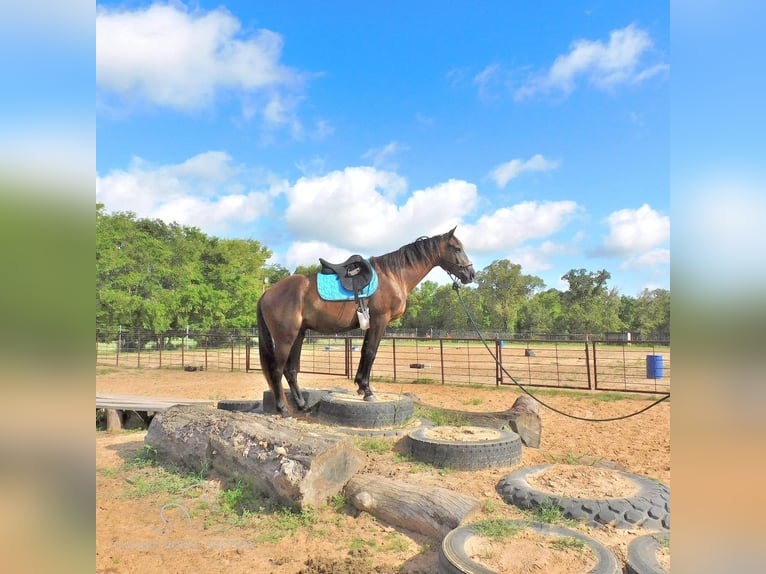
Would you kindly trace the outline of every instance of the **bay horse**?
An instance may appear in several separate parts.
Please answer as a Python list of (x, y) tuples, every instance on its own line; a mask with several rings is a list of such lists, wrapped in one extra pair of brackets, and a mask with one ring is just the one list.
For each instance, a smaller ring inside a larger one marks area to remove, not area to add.
[[(343, 332), (360, 328), (355, 301), (326, 301), (319, 296), (316, 273), (310, 275), (296, 274), (284, 278), (265, 291), (257, 305), (257, 314), (261, 368), (273, 393), (277, 412), (285, 416), (286, 408), (282, 377), (286, 378), (296, 403), (301, 410), (305, 408), (305, 402), (297, 381), (303, 340), (307, 329), (325, 334)], [(375, 400), (373, 392), (369, 385), (369, 377), (379, 344), (389, 323), (404, 314), (408, 295), (434, 267), (439, 266), (465, 284), (472, 282), (475, 276), (474, 268), (453, 228), (449, 232), (431, 237), (423, 237), (388, 254), (370, 257), (369, 262), (378, 275), (378, 286), (366, 302), (369, 313), (369, 326), (365, 334), (359, 363), (355, 378), (358, 393), (367, 401)]]

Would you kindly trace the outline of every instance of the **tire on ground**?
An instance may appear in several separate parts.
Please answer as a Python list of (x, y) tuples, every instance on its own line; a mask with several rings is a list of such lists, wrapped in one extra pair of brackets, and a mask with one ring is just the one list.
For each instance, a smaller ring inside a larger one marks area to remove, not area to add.
[[(444, 538), (440, 547), (438, 559), (438, 573), (443, 574), (496, 574), (494, 571), (471, 559), (466, 549), (467, 542), (476, 535), (475, 525), (465, 525), (450, 531)], [(558, 526), (534, 522), (508, 520), (507, 523), (529, 528), (544, 536), (575, 538), (587, 544), (593, 551), (596, 557), (596, 566), (588, 572), (594, 574), (622, 574), (622, 569), (615, 555), (604, 545), (586, 534), (570, 529)]]
[(667, 574), (667, 571), (660, 566), (657, 556), (660, 546), (660, 541), (669, 541), (669, 536), (665, 533), (663, 534), (647, 534), (634, 539), (629, 543), (627, 551), (627, 561), (626, 570), (627, 574)]
[(325, 395), (319, 401), (317, 413), (319, 422), (349, 427), (360, 428), (376, 428), (402, 426), (411, 420), (414, 412), (414, 403), (409, 397), (386, 393), (375, 394), (376, 400), (372, 401), (365, 401), (357, 395), (331, 392)]
[[(316, 406), (323, 397), (332, 391), (329, 389), (311, 389), (303, 388), (301, 393), (306, 403), (305, 410), (308, 410)], [(276, 413), (276, 408), (273, 391), (271, 389), (263, 390), (263, 409), (264, 413)], [(287, 398), (287, 408), (293, 411), (300, 410), (288, 386), (285, 390), (285, 394)]]
[(427, 463), (440, 468), (450, 468), (460, 470), (477, 470), (491, 467), (516, 465), (521, 459), (522, 445), (519, 435), (511, 431), (495, 429), (483, 429), (494, 432), (495, 438), (476, 441), (464, 441), (460, 440), (452, 441), (438, 439), (428, 436), (437, 431), (440, 427), (420, 427), (409, 434), (408, 440), (412, 457), (419, 461)]
[(249, 412), (259, 409), (261, 405), (261, 401), (235, 400), (222, 400), (217, 402), (217, 408), (230, 411)]
[(614, 470), (638, 486), (638, 493), (633, 497), (596, 499), (572, 498), (539, 491), (531, 487), (527, 480), (529, 476), (543, 471), (555, 465), (545, 464), (521, 468), (504, 477), (497, 485), (497, 491), (506, 502), (522, 509), (535, 509), (550, 505), (559, 506), (565, 518), (584, 521), (590, 526), (610, 525), (622, 529), (631, 529), (642, 527), (647, 529), (664, 531), (670, 529), (670, 492), (667, 486), (643, 476)]

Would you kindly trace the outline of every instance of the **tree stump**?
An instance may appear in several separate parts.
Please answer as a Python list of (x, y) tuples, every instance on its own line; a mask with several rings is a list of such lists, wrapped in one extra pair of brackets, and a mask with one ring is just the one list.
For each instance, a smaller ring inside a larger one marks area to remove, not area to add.
[(328, 498), (338, 493), (353, 474), (363, 465), (365, 458), (362, 452), (354, 447), (349, 437), (314, 430), (294, 420), (251, 413), (245, 413), (195, 406), (174, 406), (155, 416), (148, 430), (145, 443), (155, 448), (160, 461), (177, 465), (195, 472), (212, 470), (226, 479), (243, 482), (284, 504), (299, 508), (325, 505)]
[(344, 491), (350, 498), (352, 503), (357, 509), (366, 511), (388, 524), (400, 527), (441, 540), (447, 533), (458, 526), (462, 521), (475, 515), (480, 510), (480, 500), (440, 487), (426, 488), (371, 475), (356, 475), (350, 479)]
[(518, 397), (511, 408), (505, 413), (509, 420), (509, 424), (512, 430), (519, 435), (524, 445), (533, 448), (539, 448), (540, 444), (542, 428), (539, 413), (539, 403), (527, 395), (523, 395)]

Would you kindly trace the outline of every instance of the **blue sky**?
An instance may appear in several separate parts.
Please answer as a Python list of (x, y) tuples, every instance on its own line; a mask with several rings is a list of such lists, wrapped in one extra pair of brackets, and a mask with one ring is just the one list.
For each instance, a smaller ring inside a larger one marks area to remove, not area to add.
[[(670, 288), (670, 45), (668, 4), (660, 2), (306, 2), (235, 2), (219, 3), (98, 2), (96, 10), (96, 199), (110, 211), (129, 211), (197, 227), (215, 236), (257, 239), (274, 251), (273, 261), (289, 268), (356, 253), (379, 256), (419, 237), (443, 232), (455, 226), (478, 270), (505, 257), (557, 289), (568, 287), (559, 278), (571, 269), (608, 270), (619, 293), (636, 296), (643, 288)], [(427, 277), (443, 284), (450, 279), (438, 269)]]

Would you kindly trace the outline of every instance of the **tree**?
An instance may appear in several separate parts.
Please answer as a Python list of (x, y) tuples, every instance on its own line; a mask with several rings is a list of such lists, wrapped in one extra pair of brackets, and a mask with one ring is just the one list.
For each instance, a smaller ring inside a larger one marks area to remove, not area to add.
[(595, 272), (589, 272), (584, 269), (572, 269), (561, 277), (569, 283), (569, 289), (562, 294), (563, 308), (556, 324), (556, 330), (563, 333), (576, 333), (580, 334), (599, 333), (623, 330), (624, 327), (619, 315), (620, 307), (620, 297), (615, 289), (608, 289), (606, 282), (612, 277), (606, 269)]
[(478, 286), (476, 290), (482, 301), (484, 308), (484, 313), (489, 319), (489, 327), (499, 329), (510, 333), (515, 332), (518, 313), (525, 302), (537, 291), (546, 285), (539, 277), (521, 274), (521, 265), (512, 263), (506, 259), (495, 261), (477, 274), (476, 281)]
[(555, 331), (555, 326), (562, 311), (562, 295), (560, 291), (556, 289), (551, 289), (536, 294), (524, 303), (519, 311), (517, 325), (518, 331), (531, 334), (540, 334), (551, 333)]

